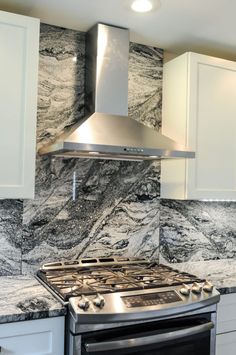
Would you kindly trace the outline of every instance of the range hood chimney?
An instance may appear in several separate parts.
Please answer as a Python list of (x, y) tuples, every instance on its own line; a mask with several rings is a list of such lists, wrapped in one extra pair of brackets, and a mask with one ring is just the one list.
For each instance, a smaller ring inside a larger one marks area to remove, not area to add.
[(133, 160), (152, 160), (162, 158), (184, 157), (191, 158), (195, 158), (195, 153), (187, 150), (183, 147), (167, 137), (127, 116), (128, 114), (128, 70), (129, 48), (129, 32), (127, 29), (101, 24), (97, 24), (86, 34), (86, 117), (74, 126), (57, 138), (54, 143), (42, 147), (38, 152), (42, 155), (49, 155), (67, 157), (84, 157), (104, 159)]

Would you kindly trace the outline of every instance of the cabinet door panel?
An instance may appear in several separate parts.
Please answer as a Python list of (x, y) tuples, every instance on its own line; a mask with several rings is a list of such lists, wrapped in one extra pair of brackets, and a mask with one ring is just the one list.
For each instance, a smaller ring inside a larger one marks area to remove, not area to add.
[(0, 186), (23, 185), (23, 172), (21, 168), (24, 162), (23, 152), (24, 132), (24, 101), (25, 91), (24, 87), (25, 65), (24, 55), (25, 39), (25, 28), (13, 26), (5, 23), (0, 23), (0, 75), (1, 79), (0, 92), (1, 101), (0, 110), (1, 123), (0, 138), (0, 159), (1, 163)]
[[(236, 197), (236, 122), (235, 118), (236, 112), (236, 101), (234, 97), (236, 90), (236, 64), (232, 64), (230, 68), (226, 66), (224, 60), (220, 66), (216, 60), (216, 64), (213, 58), (202, 60), (197, 57), (193, 57), (191, 64), (191, 73), (192, 81), (190, 85), (191, 94), (189, 120), (189, 138), (196, 152), (196, 159), (188, 162), (189, 170), (188, 168), (189, 198), (197, 198), (201, 199), (208, 198), (230, 199)], [(195, 87), (191, 91), (191, 85)]]
[(163, 128), (161, 132), (196, 152), (196, 159), (177, 159), (162, 161), (161, 176), (161, 198), (209, 200), (236, 200), (236, 102), (235, 98), (236, 86), (236, 62), (194, 53), (186, 53), (165, 64), (163, 80)]
[(39, 33), (39, 20), (0, 11), (0, 109), (0, 198), (29, 198), (34, 196), (35, 156), (36, 121), (37, 105), (38, 55)]

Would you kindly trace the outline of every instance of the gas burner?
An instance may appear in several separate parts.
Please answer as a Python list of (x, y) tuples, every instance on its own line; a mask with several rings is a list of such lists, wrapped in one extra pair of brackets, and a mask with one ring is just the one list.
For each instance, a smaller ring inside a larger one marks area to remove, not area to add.
[(77, 261), (71, 261), (54, 263), (45, 265), (38, 271), (37, 276), (54, 292), (66, 303), (72, 297), (86, 295), (93, 295), (118, 292), (149, 289), (186, 284), (195, 282), (199, 283), (205, 281), (186, 273), (182, 273), (167, 266), (147, 261), (143, 259), (139, 260), (135, 259), (121, 258), (119, 259), (107, 258), (100, 261), (96, 259), (84, 259)]

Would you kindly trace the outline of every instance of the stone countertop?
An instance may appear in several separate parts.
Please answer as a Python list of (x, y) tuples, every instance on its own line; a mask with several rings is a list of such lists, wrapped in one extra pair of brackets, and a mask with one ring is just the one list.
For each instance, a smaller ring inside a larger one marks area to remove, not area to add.
[[(66, 314), (66, 307), (61, 304), (57, 299), (32, 276), (8, 276), (6, 277), (0, 277), (0, 324), (5, 323), (51, 317), (62, 316)], [(226, 259), (220, 260), (201, 261), (169, 264), (167, 264), (176, 269), (196, 275), (201, 278), (205, 278), (213, 282), (221, 294), (236, 293), (236, 260)]]
[(187, 272), (195, 275), (201, 278), (204, 278), (212, 282), (217, 288), (221, 294), (236, 293), (236, 260), (228, 259), (223, 259), (219, 260), (201, 261), (171, 264), (167, 264), (181, 271)]
[(32, 276), (9, 276), (5, 277), (3, 275), (0, 279), (0, 323), (5, 323), (28, 320), (60, 316), (66, 315), (66, 307), (64, 306)]

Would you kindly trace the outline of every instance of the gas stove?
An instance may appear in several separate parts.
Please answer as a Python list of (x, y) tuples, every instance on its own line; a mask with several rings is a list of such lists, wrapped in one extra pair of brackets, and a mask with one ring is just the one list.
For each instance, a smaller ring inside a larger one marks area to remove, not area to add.
[(125, 307), (127, 312), (132, 312), (135, 308), (145, 307), (160, 306), (168, 308), (173, 304), (186, 304), (186, 296), (188, 301), (187, 304), (205, 301), (206, 302), (214, 296), (214, 292), (213, 285), (205, 280), (190, 274), (179, 271), (168, 266), (148, 261), (144, 259), (130, 258), (121, 258), (114, 258), (85, 259), (44, 264), (38, 272), (37, 275), (42, 282), (63, 302), (72, 304), (76, 314), (81, 313), (87, 315), (93, 313), (102, 315), (104, 309), (117, 313), (116, 302), (118, 298), (115, 294), (119, 294), (120, 299)]
[[(67, 340), (68, 354), (86, 354), (92, 352), (102, 351), (106, 354), (105, 349), (109, 344), (102, 345), (101, 350), (96, 350), (97, 345), (91, 344), (82, 349), (82, 339), (86, 342), (87, 333), (102, 332), (106, 330), (113, 333), (116, 328), (118, 333), (124, 328), (135, 326), (145, 328), (143, 324), (147, 325), (151, 322), (162, 329), (165, 323), (171, 319), (177, 319), (173, 324), (173, 328), (180, 327), (178, 334), (182, 334), (182, 324), (188, 324), (190, 318), (198, 316), (196, 320), (196, 327), (189, 330), (211, 332), (209, 339), (214, 338), (214, 328), (216, 313), (216, 304), (219, 300), (219, 293), (210, 282), (188, 273), (181, 272), (171, 267), (143, 259), (118, 257), (104, 258), (85, 259), (44, 264), (37, 273), (37, 278), (62, 302), (68, 305), (67, 328)], [(202, 314), (208, 314), (202, 326)], [(131, 346), (129, 341), (126, 346)], [(213, 342), (210, 349), (214, 348)]]
[(79, 261), (64, 262), (45, 264), (38, 273), (38, 277), (46, 283), (48, 287), (54, 291), (65, 303), (72, 297), (126, 291), (143, 290), (171, 286), (175, 286), (183, 284), (200, 283), (206, 281), (187, 273), (179, 272), (167, 266), (161, 265), (154, 262), (149, 262), (145, 260), (136, 259), (114, 258), (102, 258), (98, 259), (83, 259)]

